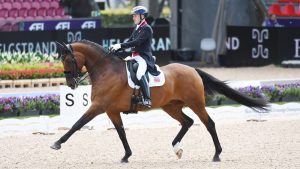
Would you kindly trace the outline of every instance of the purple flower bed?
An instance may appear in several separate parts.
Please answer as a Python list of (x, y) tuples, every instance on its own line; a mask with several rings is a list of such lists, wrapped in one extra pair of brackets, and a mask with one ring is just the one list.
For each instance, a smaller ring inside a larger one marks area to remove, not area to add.
[[(300, 83), (294, 83), (290, 84), (277, 84), (270, 86), (262, 86), (261, 88), (262, 92), (267, 99), (272, 102), (275, 101), (282, 101), (282, 98), (287, 97), (292, 97), (299, 98), (300, 100)], [(295, 101), (297, 101), (296, 99)]]
[(45, 96), (25, 97), (16, 97), (0, 98), (0, 116), (1, 116), (8, 113), (20, 115), (20, 113), (24, 112), (33, 111), (40, 113), (38, 114), (43, 114), (43, 112), (48, 111), (50, 111), (54, 113), (54, 114), (58, 114), (59, 112), (59, 108), (60, 104), (59, 99), (59, 95), (45, 95)]
[(238, 91), (247, 95), (255, 98), (262, 97), (262, 91), (260, 87), (256, 87), (251, 86), (247, 87), (239, 88)]
[[(13, 116), (15, 115), (19, 115), (23, 112), (34, 111), (39, 113), (37, 114), (44, 114), (44, 112), (51, 112), (51, 114), (59, 114), (60, 104), (59, 99), (60, 101), (60, 96), (55, 94), (50, 95), (30, 97), (16, 97), (0, 98), (0, 117), (5, 115), (9, 113)], [(266, 98), (269, 102), (282, 101), (284, 97), (289, 97), (294, 99), (291, 101), (300, 101), (300, 83), (294, 83), (292, 84), (288, 84), (282, 85), (278, 84), (269, 86), (255, 87), (251, 86), (237, 89), (239, 91), (251, 97), (258, 98)], [(224, 96), (220, 95), (213, 96), (206, 96), (206, 102), (209, 105), (219, 105), (229, 99)]]
[(278, 84), (265, 86), (259, 87), (253, 87), (251, 86), (237, 89), (241, 92), (247, 95), (255, 98), (260, 97), (264, 97), (268, 99), (270, 101), (278, 99), (284, 97), (300, 97), (300, 84), (298, 83), (295, 83), (291, 84)]
[[(287, 100), (294, 101), (300, 101), (300, 83), (293, 83), (291, 84), (283, 84), (285, 85), (279, 84), (271, 85), (259, 87), (252, 87), (254, 86), (245, 87), (237, 89), (239, 91), (251, 97), (256, 98), (266, 98), (268, 101), (273, 102), (283, 101)], [(217, 95), (215, 96), (210, 96), (206, 97), (206, 101), (208, 105), (212, 103), (220, 105), (228, 100), (228, 98), (224, 96)], [(283, 99), (285, 98), (293, 98), (291, 99)]]

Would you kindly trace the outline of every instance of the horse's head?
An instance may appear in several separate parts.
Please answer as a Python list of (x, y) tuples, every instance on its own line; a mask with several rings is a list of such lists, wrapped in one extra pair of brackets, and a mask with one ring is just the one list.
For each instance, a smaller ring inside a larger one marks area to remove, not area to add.
[(83, 76), (84, 72), (83, 74), (81, 71), (84, 65), (84, 61), (81, 56), (82, 54), (73, 49), (72, 45), (70, 44), (64, 44), (66, 43), (61, 44), (57, 42), (58, 46), (60, 46), (61, 50), (60, 54), (59, 56), (63, 64), (64, 69), (64, 73), (66, 78), (67, 87), (68, 86), (72, 89), (73, 89), (77, 88), (79, 83), (82, 81)]

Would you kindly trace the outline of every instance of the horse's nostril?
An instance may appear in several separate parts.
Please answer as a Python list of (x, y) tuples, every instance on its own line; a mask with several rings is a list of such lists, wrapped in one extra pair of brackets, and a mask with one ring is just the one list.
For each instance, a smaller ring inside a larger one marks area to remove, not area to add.
[(75, 85), (71, 84), (68, 86), (72, 89), (76, 88), (75, 87)]
[(68, 84), (68, 88), (69, 87), (73, 89), (74, 87), (74, 85), (72, 84)]

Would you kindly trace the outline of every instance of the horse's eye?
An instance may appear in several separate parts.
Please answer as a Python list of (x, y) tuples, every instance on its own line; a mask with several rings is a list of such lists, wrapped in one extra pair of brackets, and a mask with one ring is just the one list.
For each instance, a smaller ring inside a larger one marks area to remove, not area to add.
[(66, 59), (65, 62), (69, 64), (71, 64), (73, 61), (70, 59)]
[(71, 58), (66, 56), (66, 55), (63, 56), (64, 58), (62, 61), (65, 63), (71, 64), (72, 63), (72, 59)]

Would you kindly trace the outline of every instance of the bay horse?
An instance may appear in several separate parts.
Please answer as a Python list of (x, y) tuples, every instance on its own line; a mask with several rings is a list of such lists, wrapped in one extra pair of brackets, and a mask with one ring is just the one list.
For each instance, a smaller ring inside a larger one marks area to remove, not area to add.
[[(81, 76), (81, 69), (85, 66), (89, 74), (92, 87), (91, 100), (91, 106), (76, 123), (72, 126), (70, 130), (50, 147), (56, 150), (61, 149), (61, 144), (66, 142), (70, 137), (74, 133), (91, 120), (98, 115), (106, 113), (114, 125), (125, 150), (125, 154), (120, 162), (128, 162), (128, 158), (133, 154), (127, 140), (120, 113), (129, 110), (131, 105), (131, 97), (133, 89), (128, 86), (125, 62), (123, 59), (115, 56), (99, 45), (94, 42), (83, 40), (69, 44), (60, 44), (62, 51), (61, 58), (64, 68), (67, 86), (74, 89), (78, 86), (78, 80)], [(215, 148), (215, 153), (213, 157), (213, 161), (220, 161), (220, 155), (222, 150), (215, 127), (215, 124), (208, 114), (205, 107), (205, 92), (212, 93), (220, 93), (242, 104), (254, 109), (266, 109), (268, 105), (264, 99), (251, 98), (231, 88), (225, 83), (202, 71), (182, 64), (175, 63), (160, 67), (165, 75), (165, 85), (151, 88), (152, 108), (160, 108), (181, 124), (181, 129), (172, 142), (172, 145), (178, 158), (181, 158), (183, 150), (179, 143), (186, 133), (193, 124), (193, 119), (187, 116), (181, 109), (185, 106), (189, 107), (199, 118), (206, 127), (212, 138)], [(144, 110), (140, 106), (137, 111)]]

